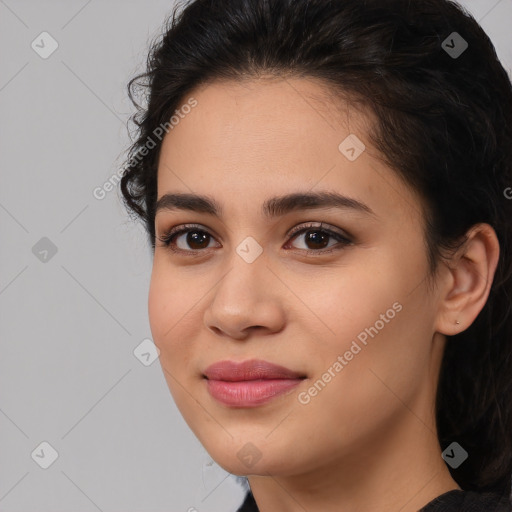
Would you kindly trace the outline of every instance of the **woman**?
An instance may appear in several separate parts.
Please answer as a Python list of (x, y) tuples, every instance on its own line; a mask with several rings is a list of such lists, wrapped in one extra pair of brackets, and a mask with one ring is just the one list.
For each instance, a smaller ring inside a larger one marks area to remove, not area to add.
[(234, 474), (247, 476), (250, 490), (240, 511), (369, 511), (510, 511), (512, 460), (512, 262), (511, 258), (512, 180), (512, 87), (490, 41), (477, 22), (456, 3), (443, 0), (343, 0), (197, 0), (174, 12), (161, 39), (152, 46), (147, 72), (130, 82), (130, 97), (142, 86), (148, 100), (135, 115), (138, 131), (120, 187), (127, 207), (144, 222), (154, 254), (149, 300), (150, 326), (170, 392), (189, 426), (219, 466)]

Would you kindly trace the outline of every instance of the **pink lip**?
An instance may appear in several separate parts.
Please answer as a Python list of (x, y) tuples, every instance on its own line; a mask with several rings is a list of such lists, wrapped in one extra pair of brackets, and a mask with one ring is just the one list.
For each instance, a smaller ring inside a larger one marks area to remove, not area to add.
[(261, 360), (250, 360), (239, 363), (231, 361), (222, 361), (209, 366), (204, 372), (209, 393), (217, 400), (226, 405), (237, 407), (255, 407), (267, 402), (297, 386), (306, 376), (284, 367)]

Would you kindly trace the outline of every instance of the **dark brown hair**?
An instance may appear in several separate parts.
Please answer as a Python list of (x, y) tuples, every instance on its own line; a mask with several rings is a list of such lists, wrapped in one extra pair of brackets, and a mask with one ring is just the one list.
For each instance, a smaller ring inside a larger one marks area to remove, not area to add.
[[(391, 168), (425, 199), (426, 239), (431, 267), (434, 272), (445, 250), (456, 247), (473, 224), (488, 223), (496, 230), (502, 252), (488, 301), (474, 323), (465, 331), (448, 339), (441, 370), (436, 403), (438, 435), (442, 450), (456, 440), (470, 455), (457, 469), (449, 469), (462, 489), (510, 495), (512, 464), (512, 200), (506, 197), (512, 186), (512, 86), (488, 36), (470, 14), (454, 2), (443, 0), (214, 0), (195, 0), (174, 10), (161, 37), (152, 46), (145, 73), (131, 80), (128, 91), (138, 110), (133, 118), (137, 133), (120, 186), (127, 209), (144, 222), (152, 248), (155, 244), (155, 206), (157, 195), (157, 167), (161, 140), (149, 151), (145, 151), (157, 128), (168, 121), (183, 100), (199, 85), (218, 79), (239, 80), (264, 74), (319, 78), (332, 88), (370, 107), (378, 121), (369, 137)], [(460, 54), (450, 50), (463, 48), (464, 41), (469, 46)], [(139, 106), (139, 91), (146, 100)]]

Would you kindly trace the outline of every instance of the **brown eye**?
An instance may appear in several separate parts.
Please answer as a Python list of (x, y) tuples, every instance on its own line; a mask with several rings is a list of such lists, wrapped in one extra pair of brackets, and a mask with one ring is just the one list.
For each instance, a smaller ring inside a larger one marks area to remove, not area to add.
[(198, 231), (188, 231), (186, 234), (186, 244), (192, 249), (201, 249), (206, 248), (209, 244), (210, 235), (204, 232)]
[(163, 245), (177, 252), (188, 252), (199, 251), (208, 248), (213, 238), (207, 231), (198, 228), (194, 226), (183, 226), (179, 229), (173, 228), (157, 238), (161, 241)]
[(318, 230), (314, 230), (305, 232), (305, 242), (310, 248), (315, 249), (322, 249), (326, 247), (329, 241), (330, 235), (322, 231)]
[[(331, 252), (334, 250), (343, 248), (344, 246), (352, 244), (352, 241), (342, 234), (322, 227), (322, 226), (309, 225), (298, 229), (291, 233), (293, 240), (303, 237), (303, 242), (304, 246), (298, 248), (306, 251), (308, 254), (312, 254), (316, 253), (323, 254)], [(333, 239), (333, 244), (329, 245), (330, 239)]]

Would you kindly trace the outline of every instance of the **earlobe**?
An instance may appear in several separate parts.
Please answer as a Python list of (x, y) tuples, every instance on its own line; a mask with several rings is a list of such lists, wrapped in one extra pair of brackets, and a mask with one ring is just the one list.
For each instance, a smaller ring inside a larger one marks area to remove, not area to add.
[(446, 270), (445, 285), (439, 298), (440, 302), (436, 325), (436, 331), (451, 336), (462, 332), (472, 324), (485, 305), (489, 294), (498, 262), (500, 253), (499, 242), (493, 228), (487, 224), (476, 224), (467, 233), (467, 240), (456, 252), (449, 261)]

